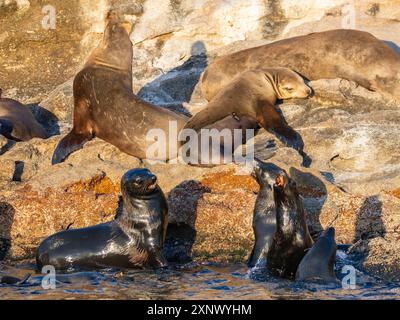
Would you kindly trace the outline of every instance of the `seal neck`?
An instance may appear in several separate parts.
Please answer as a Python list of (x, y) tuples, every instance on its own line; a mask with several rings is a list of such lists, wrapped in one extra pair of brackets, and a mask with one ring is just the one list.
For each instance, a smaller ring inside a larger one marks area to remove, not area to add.
[[(126, 30), (115, 23), (108, 23), (105, 29), (101, 43), (94, 50), (90, 56), (86, 65), (95, 65), (111, 69), (128, 74), (128, 75), (132, 76), (132, 61), (133, 53), (132, 44)], [(120, 32), (115, 32), (114, 28), (121, 28)]]
[(117, 215), (116, 219), (127, 234), (135, 233), (135, 224), (142, 220), (147, 218), (152, 214), (152, 210), (156, 206), (151, 204), (152, 201), (156, 201), (158, 202), (161, 196), (161, 190), (158, 185), (157, 188), (152, 192), (150, 194), (140, 195), (133, 197), (129, 195), (122, 191), (122, 196), (121, 207)]

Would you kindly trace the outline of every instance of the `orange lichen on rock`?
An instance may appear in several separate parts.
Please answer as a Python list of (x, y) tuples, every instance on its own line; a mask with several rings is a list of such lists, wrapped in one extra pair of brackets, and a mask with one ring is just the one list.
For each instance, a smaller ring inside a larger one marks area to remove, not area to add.
[(234, 169), (229, 169), (218, 172), (212, 173), (205, 175), (201, 181), (202, 184), (208, 187), (215, 192), (222, 192), (230, 190), (239, 189), (247, 190), (253, 192), (258, 192), (259, 188), (257, 183), (254, 178), (249, 175), (244, 175), (236, 173)]
[(76, 183), (70, 185), (66, 187), (65, 192), (77, 192), (92, 191), (98, 194), (110, 194), (115, 193), (120, 191), (119, 185), (114, 185), (110, 178), (104, 175), (98, 175), (88, 180), (84, 181), (80, 181)]

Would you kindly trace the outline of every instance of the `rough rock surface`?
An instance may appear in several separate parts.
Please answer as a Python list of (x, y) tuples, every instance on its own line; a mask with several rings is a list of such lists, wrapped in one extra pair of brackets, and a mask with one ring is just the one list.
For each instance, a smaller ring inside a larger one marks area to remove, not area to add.
[[(252, 213), (258, 187), (254, 180), (237, 166), (231, 165), (207, 169), (175, 164), (149, 164), (124, 154), (114, 147), (98, 139), (92, 141), (62, 164), (51, 167), (50, 160), (57, 141), (71, 128), (73, 106), (72, 79), (102, 35), (104, 14), (109, 5), (127, 7), (136, 20), (131, 38), (134, 50), (133, 67), (133, 90), (145, 100), (189, 114), (201, 110), (204, 102), (196, 85), (202, 72), (214, 57), (288, 37), (342, 27), (352, 27), (371, 32), (399, 51), (400, 31), (400, 4), (395, 0), (355, 1), (294, 1), (290, 0), (268, 1), (205, 0), (195, 1), (95, 1), (53, 1), (56, 11), (56, 29), (45, 30), (41, 24), (45, 14), (41, 2), (26, 0), (0, 0), (0, 83), (5, 95), (29, 104), (36, 117), (53, 136), (47, 140), (35, 139), (28, 142), (13, 143), (0, 136), (0, 259), (7, 250), (9, 258), (31, 257), (39, 241), (50, 234), (68, 227), (77, 228), (112, 219), (118, 204), (119, 179), (126, 170), (140, 166), (149, 167), (159, 178), (160, 185), (168, 195), (171, 225), (178, 230), (182, 224), (195, 231), (195, 238), (189, 249), (196, 260), (231, 261), (245, 261), (253, 243)], [(297, 182), (303, 199), (311, 231), (316, 233), (328, 226), (336, 227), (338, 243), (354, 244), (349, 253), (356, 264), (376, 275), (399, 279), (398, 243), (400, 223), (400, 105), (394, 101), (342, 79), (322, 80), (310, 82), (316, 93), (312, 99), (286, 102), (279, 106), (288, 124), (300, 133), (305, 145), (305, 151), (312, 160), (310, 168), (301, 167), (302, 159), (294, 149), (286, 147), (276, 136), (263, 130), (255, 138), (256, 156), (284, 167)]]

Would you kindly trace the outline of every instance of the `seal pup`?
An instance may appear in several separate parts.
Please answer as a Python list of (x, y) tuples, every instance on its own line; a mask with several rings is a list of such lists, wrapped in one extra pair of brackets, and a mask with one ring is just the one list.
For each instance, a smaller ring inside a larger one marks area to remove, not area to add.
[(252, 174), (255, 178), (260, 187), (259, 193), (258, 193), (253, 213), (253, 221), (252, 223), (255, 241), (253, 248), (247, 263), (248, 267), (254, 267), (262, 258), (266, 258), (276, 230), (276, 211), (274, 199), (273, 185), (277, 176), (283, 173), (281, 169), (272, 163), (265, 163), (255, 158), (253, 165), (254, 165)]
[(147, 169), (132, 169), (124, 174), (121, 180), (122, 205), (116, 218), (112, 221), (81, 229), (71, 229), (54, 234), (43, 241), (38, 248), (36, 258), (39, 271), (45, 265), (53, 265), (56, 269), (67, 270), (78, 268), (89, 269), (95, 269), (111, 267), (124, 268), (149, 267), (166, 267), (166, 262), (160, 251), (163, 247), (168, 221), (167, 210), (167, 204), (164, 194), (158, 185), (156, 176)]
[(296, 280), (301, 281), (318, 281), (322, 280), (324, 282), (335, 282), (336, 280), (334, 269), (336, 258), (337, 245), (335, 239), (335, 229), (331, 227), (323, 232), (301, 261), (296, 273)]
[(247, 70), (280, 66), (290, 68), (310, 80), (341, 78), (353, 81), (370, 90), (376, 90), (396, 98), (400, 100), (400, 55), (383, 41), (366, 32), (348, 29), (337, 29), (328, 31), (312, 33), (307, 35), (285, 39), (265, 45), (244, 50), (216, 58), (205, 70), (200, 80), (200, 84), (203, 97), (210, 101), (220, 91), (231, 82), (235, 76)]
[(294, 132), (282, 119), (279, 113), (274, 107), (278, 99), (282, 100), (286, 99), (299, 98), (301, 99), (309, 97), (312, 93), (312, 89), (305, 83), (303, 78), (293, 71), (287, 68), (268, 68), (246, 71), (236, 77), (208, 103), (206, 107), (192, 117), (186, 124), (184, 128), (189, 129), (198, 130), (216, 122), (228, 116), (233, 114), (239, 118), (246, 116), (256, 120), (259, 125), (267, 130), (272, 130), (288, 138), (293, 138)]
[(12, 99), (2, 97), (2, 91), (0, 88), (0, 134), (11, 140), (18, 141), (28, 141), (33, 138), (39, 138), (46, 139), (48, 136), (45, 130), (37, 121), (29, 109), (17, 101)]
[[(96, 137), (116, 146), (123, 152), (141, 159), (146, 159), (146, 151), (151, 143), (145, 139), (149, 129), (159, 129), (166, 134), (166, 150), (169, 150), (169, 143), (170, 122), (176, 125), (177, 133), (183, 128), (188, 118), (161, 107), (153, 105), (142, 100), (135, 95), (132, 90), (132, 64), (133, 50), (129, 35), (132, 29), (132, 22), (116, 11), (112, 10), (106, 16), (106, 25), (102, 40), (98, 47), (93, 51), (83, 68), (74, 78), (73, 86), (74, 102), (73, 129), (60, 141), (55, 150), (52, 159), (52, 164), (63, 162), (71, 153), (82, 148), (85, 143)], [(169, 154), (156, 154), (156, 159), (166, 160), (177, 157), (177, 153)]]
[(285, 278), (294, 279), (296, 274), (297, 269), (301, 261), (309, 248), (314, 244), (308, 230), (304, 209), (295, 183), (285, 172), (276, 178), (276, 181), (273, 187), (274, 191), (274, 196), (276, 211), (276, 231), (274, 235), (273, 240), (267, 255), (267, 268), (273, 274)]

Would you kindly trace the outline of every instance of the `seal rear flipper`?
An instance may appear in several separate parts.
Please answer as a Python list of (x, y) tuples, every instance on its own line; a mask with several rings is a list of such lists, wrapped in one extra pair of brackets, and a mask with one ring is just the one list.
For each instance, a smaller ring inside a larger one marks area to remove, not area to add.
[(90, 141), (93, 137), (92, 135), (84, 134), (77, 134), (72, 131), (68, 135), (63, 138), (58, 144), (53, 154), (52, 161), (52, 165), (54, 165), (65, 161), (66, 158), (72, 153), (82, 148), (86, 142)]

